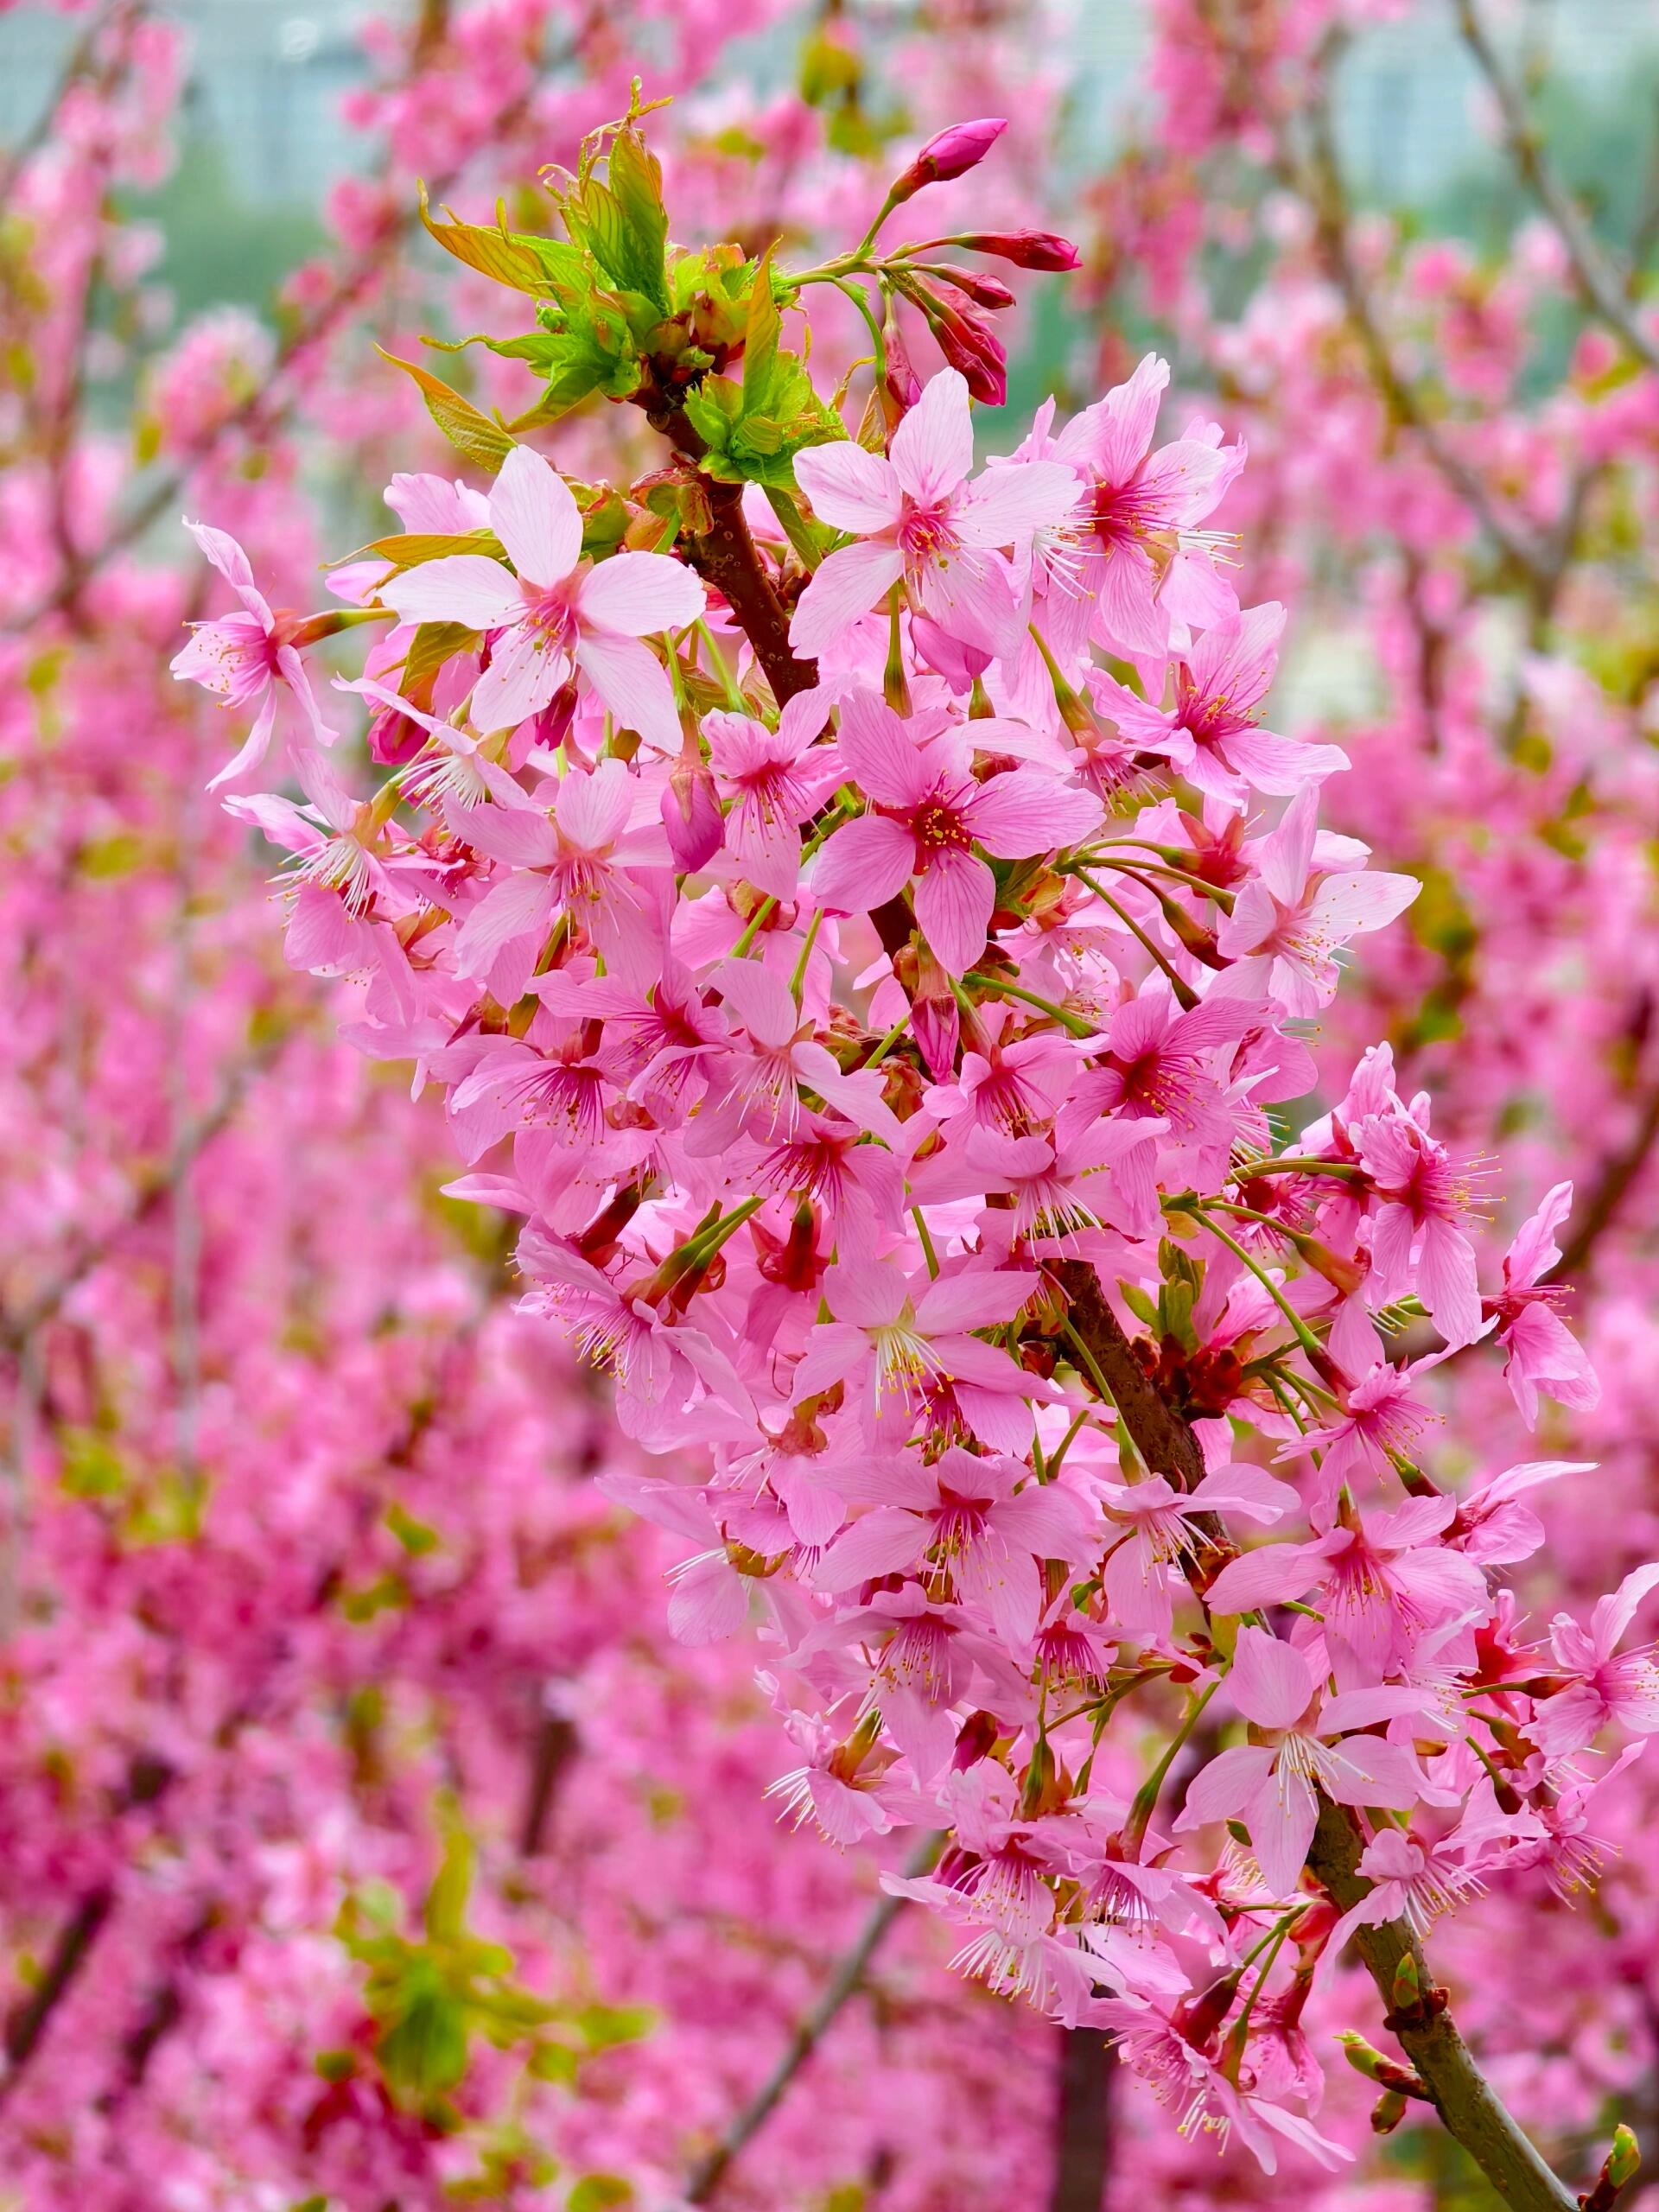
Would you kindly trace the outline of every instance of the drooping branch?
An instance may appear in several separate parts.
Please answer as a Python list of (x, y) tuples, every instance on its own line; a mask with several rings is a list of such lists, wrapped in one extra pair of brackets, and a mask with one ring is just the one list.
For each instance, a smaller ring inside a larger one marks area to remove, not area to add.
[(169, 1201), (199, 1156), (233, 1121), (251, 1084), (270, 1067), (287, 1039), (285, 1034), (269, 1039), (230, 1074), (212, 1106), (182, 1128), (167, 1160), (156, 1171), (134, 1179), (117, 1218), (83, 1241), (48, 1281), (16, 1311), (0, 1313), (0, 1351), (15, 1354), (56, 1313), (78, 1286), (105, 1261), (123, 1236), (148, 1221)]
[(1494, 96), (1507, 152), (1560, 240), (1575, 283), (1585, 302), (1647, 369), (1659, 374), (1659, 344), (1637, 319), (1625, 286), (1591, 227), (1554, 169), (1529, 108), (1525, 94), (1497, 50), (1477, 0), (1453, 0), (1461, 37)]
[[(754, 2095), (733, 2120), (715, 2146), (696, 2163), (688, 2177), (683, 2194), (688, 2204), (707, 2204), (736, 2158), (767, 2120), (844, 2005), (860, 1987), (871, 1963), (906, 1901), (901, 1895), (885, 1895), (873, 1906), (857, 1936), (814, 2003), (791, 2035), (773, 2068)], [(944, 1838), (930, 1833), (916, 1848), (904, 1867), (907, 1878), (925, 1875), (935, 1863)]]
[[(1357, 1929), (1353, 1941), (1388, 2009), (1387, 2024), (1397, 2037), (1448, 2132), (1464, 2147), (1512, 2212), (1574, 2212), (1578, 2200), (1556, 2177), (1488, 2083), (1432, 1983), (1421, 1947), (1403, 1920)], [(1344, 1912), (1370, 1891), (1371, 1885), (1357, 1870), (1363, 1842), (1349, 1813), (1323, 1797), (1308, 1866)], [(1396, 2008), (1395, 1993), (1401, 1966), (1409, 1959), (1425, 1998), (1406, 2012)]]
[[(1395, 2011), (1395, 1975), (1408, 1955), (1416, 1965), (1419, 1987), (1428, 1991), (1432, 1981), (1415, 1939), (1403, 1920), (1359, 1931), (1356, 1941), (1389, 2009), (1389, 2024), (1398, 2033), (1449, 2133), (1466, 2149), (1511, 2212), (1573, 2212), (1576, 2201), (1551, 2171), (1487, 2082), (1443, 2004), (1422, 2005), (1417, 2018)], [(1071, 1304), (1071, 1322), (1109, 1386), (1124, 1388), (1116, 1403), (1119, 1417), (1148, 1466), (1186, 1483), (1185, 1469), (1203, 1465), (1201, 1448), (1187, 1421), (1164, 1401), (1138, 1364), (1090, 1265), (1068, 1261), (1059, 1271)], [(1347, 1813), (1323, 1802), (1309, 1868), (1344, 1910), (1371, 1886), (1357, 1871), (1363, 1840)], [(1185, 1441), (1177, 1445), (1171, 1430), (1181, 1431)]]

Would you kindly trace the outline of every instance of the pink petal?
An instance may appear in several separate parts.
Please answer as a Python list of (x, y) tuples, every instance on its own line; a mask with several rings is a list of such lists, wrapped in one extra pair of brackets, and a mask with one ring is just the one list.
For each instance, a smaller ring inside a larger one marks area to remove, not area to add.
[(1270, 1774), (1274, 1753), (1267, 1746), (1239, 1745), (1222, 1751), (1198, 1772), (1187, 1787), (1183, 1810), (1174, 1825), (1180, 1831), (1238, 1815), (1251, 1801)]
[(914, 840), (903, 826), (881, 816), (868, 815), (842, 826), (824, 844), (811, 867), (810, 886), (815, 900), (824, 910), (849, 914), (867, 912), (894, 896), (910, 879), (914, 863)]
[(594, 567), (581, 585), (575, 603), (582, 620), (632, 638), (683, 627), (700, 618), (706, 606), (706, 593), (701, 580), (683, 563), (663, 556), (643, 552), (622, 552)]
[(184, 525), (212, 566), (229, 582), (246, 609), (268, 630), (273, 620), (270, 607), (257, 587), (246, 554), (237, 540), (223, 531), (186, 518)]
[(404, 622), (455, 621), (480, 631), (495, 628), (516, 620), (524, 612), (523, 596), (516, 581), (500, 563), (476, 554), (448, 556), (418, 565), (390, 580), (382, 588), (381, 598)]
[(846, 547), (830, 555), (815, 573), (797, 605), (791, 624), (790, 640), (797, 653), (814, 658), (841, 638), (851, 626), (880, 603), (904, 572), (904, 557), (895, 543), (871, 539)]
[(963, 543), (985, 548), (1018, 544), (1038, 529), (1060, 521), (1078, 501), (1082, 487), (1071, 470), (1054, 461), (1010, 464), (987, 471), (974, 485), (956, 518), (957, 531)]
[(980, 786), (967, 811), (969, 829), (976, 840), (997, 858), (1024, 858), (1076, 842), (1090, 834), (1103, 818), (1103, 804), (1092, 792), (1030, 768), (992, 777)]
[(918, 1562), (935, 1534), (931, 1523), (916, 1514), (898, 1507), (880, 1507), (868, 1513), (841, 1534), (830, 1547), (811, 1575), (813, 1587), (833, 1593), (855, 1588), (863, 1582), (911, 1567)]
[(581, 553), (582, 524), (575, 500), (560, 475), (546, 460), (528, 447), (515, 445), (505, 458), (488, 499), (491, 524), (522, 581), (544, 587), (559, 582), (575, 568)]
[(966, 480), (973, 464), (973, 436), (967, 383), (958, 371), (947, 368), (929, 380), (917, 405), (907, 414), (893, 437), (889, 451), (892, 467), (904, 489), (919, 505), (930, 506), (938, 504)]
[(796, 457), (796, 478), (817, 517), (834, 528), (866, 536), (895, 524), (903, 512), (902, 492), (892, 463), (853, 441), (836, 441), (805, 449)]
[(953, 976), (963, 976), (984, 950), (995, 900), (995, 880), (988, 866), (971, 854), (945, 849), (930, 863), (917, 887), (915, 906), (918, 923), (942, 967)]
[(569, 664), (564, 655), (535, 631), (520, 625), (499, 638), (488, 667), (481, 674), (473, 693), (470, 713), (476, 728), (486, 733), (516, 728), (548, 704), (569, 675)]
[(1300, 1652), (1277, 1637), (1251, 1625), (1238, 1631), (1233, 1663), (1228, 1680), (1231, 1700), (1245, 1717), (1269, 1728), (1289, 1729), (1308, 1707), (1316, 1686), (1309, 1662)]
[(838, 752), (844, 765), (868, 798), (879, 804), (900, 809), (911, 808), (927, 795), (938, 780), (938, 767), (930, 766), (927, 753), (919, 748), (897, 715), (876, 694), (861, 688), (849, 693), (842, 704)]
[(631, 637), (584, 629), (580, 632), (575, 652), (576, 662), (615, 721), (662, 751), (677, 752), (682, 742), (678, 715), (667, 673), (647, 647)]

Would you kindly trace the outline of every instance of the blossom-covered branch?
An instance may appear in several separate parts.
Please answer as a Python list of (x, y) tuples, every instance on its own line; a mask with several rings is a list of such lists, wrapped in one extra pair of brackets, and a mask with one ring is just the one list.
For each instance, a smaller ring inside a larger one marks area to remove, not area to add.
[[(948, 1837), (934, 1872), (887, 1878), (954, 1932), (958, 1967), (1070, 2026), (1104, 2030), (1185, 2132), (1236, 2137), (1270, 2172), (1287, 2146), (1333, 2169), (1349, 2154), (1314, 2125), (1322, 2074), (1300, 2023), (1311, 1993), (1360, 1928), (1421, 1929), (1523, 1868), (1593, 1873), (1582, 1814), (1659, 1723), (1650, 1666), (1618, 1645), (1659, 1572), (1643, 1566), (1544, 1645), (1522, 1634), (1502, 1574), (1543, 1541), (1529, 1494), (1584, 1468), (1557, 1459), (1489, 1467), (1453, 1496), (1422, 1462), (1433, 1368), (1489, 1338), (1529, 1424), (1542, 1394), (1585, 1408), (1597, 1387), (1548, 1280), (1569, 1191), (1553, 1189), (1500, 1259), (1482, 1250), (1476, 1179), (1374, 1044), (1325, 1112), (1290, 1125), (1315, 1076), (1301, 1030), (1334, 1000), (1343, 947), (1395, 921), (1419, 889), (1319, 819), (1344, 752), (1263, 725), (1287, 610), (1238, 601), (1213, 514), (1243, 469), (1244, 448), (1201, 414), (1160, 442), (1167, 366), (1155, 356), (1067, 423), (1047, 404), (1014, 448), (978, 464), (971, 401), (1004, 397), (1001, 266), (1063, 270), (1071, 249), (1038, 230), (883, 237), (916, 192), (975, 168), (1003, 126), (966, 123), (922, 148), (855, 246), (800, 270), (733, 244), (676, 242), (639, 98), (550, 182), (563, 236), (451, 219), (432, 229), (455, 259), (532, 302), (489, 347), (537, 379), (511, 421), (418, 372), (432, 415), (490, 484), (399, 475), (386, 495), (401, 524), (334, 571), (343, 614), (277, 615), (232, 539), (193, 524), (238, 607), (200, 626), (175, 665), (253, 722), (216, 785), (286, 852), (289, 959), (360, 984), (355, 1044), (440, 1084), (467, 1170), (451, 1192), (518, 1214), (524, 1302), (611, 1374), (621, 1431), (683, 1474), (605, 1477), (606, 1491), (683, 1541), (668, 1618), (693, 1645), (756, 1624), (797, 1765), (774, 1785), (784, 1811), (842, 1843), (912, 1826)], [(1560, 2201), (1448, 2024), (1422, 2031), (1421, 2088), (1513, 2205)], [(637, 406), (669, 441), (661, 467), (621, 486), (568, 476), (530, 439), (590, 399)], [(364, 628), (371, 785), (343, 772), (303, 655), (327, 637)], [(871, 352), (827, 392), (789, 341), (823, 293), (855, 304)], [(1421, 1319), (1439, 1348), (1400, 1363), (1389, 1337)], [(1318, 1840), (1329, 1807), (1355, 1841), (1351, 1869)], [(1607, 1729), (1637, 1739), (1604, 1767), (1586, 1764)]]

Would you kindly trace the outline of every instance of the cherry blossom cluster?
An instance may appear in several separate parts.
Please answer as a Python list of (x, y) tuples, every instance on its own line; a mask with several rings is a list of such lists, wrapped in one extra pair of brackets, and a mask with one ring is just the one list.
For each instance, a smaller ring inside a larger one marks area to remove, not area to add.
[[(621, 1430), (675, 1471), (607, 1487), (683, 1540), (669, 1618), (692, 1644), (760, 1624), (767, 1681), (798, 1761), (776, 1784), (782, 1811), (841, 1843), (911, 1827), (940, 1835), (932, 1872), (888, 1879), (950, 1924), (961, 1969), (1072, 2024), (1108, 2028), (1185, 2133), (1236, 2133), (1270, 2171), (1286, 2142), (1331, 2165), (1350, 2155), (1314, 2127), (1322, 2069), (1300, 2024), (1308, 1995), (1352, 1936), (1415, 1940), (1487, 1886), (1540, 1869), (1570, 1891), (1598, 1871), (1592, 1802), (1659, 1726), (1659, 1676), (1626, 1638), (1659, 1567), (1639, 1567), (1588, 1618), (1529, 1627), (1504, 1578), (1543, 1541), (1532, 1495), (1583, 1467), (1556, 1459), (1485, 1467), (1454, 1494), (1422, 1465), (1436, 1368), (1498, 1354), (1520, 1413), (1597, 1400), (1554, 1274), (1571, 1188), (1553, 1187), (1500, 1258), (1481, 1252), (1482, 1166), (1449, 1150), (1377, 1045), (1322, 1113), (1306, 1032), (1335, 996), (1343, 947), (1395, 918), (1418, 888), (1319, 823), (1319, 790), (1347, 758), (1264, 726), (1286, 610), (1239, 602), (1215, 513), (1246, 455), (1202, 416), (1160, 441), (1166, 367), (1155, 357), (1060, 428), (1048, 405), (1021, 442), (977, 466), (969, 390), (991, 359), (1000, 281), (935, 258), (946, 249), (1044, 269), (1071, 258), (1048, 233), (978, 232), (881, 247), (882, 226), (920, 187), (974, 167), (998, 126), (947, 130), (899, 178), (860, 246), (808, 270), (675, 245), (636, 105), (555, 187), (567, 237), (432, 222), (455, 257), (536, 300), (535, 329), (486, 343), (546, 378), (545, 395), (509, 425), (422, 372), (433, 416), (491, 483), (398, 475), (385, 495), (401, 525), (333, 571), (339, 607), (306, 618), (272, 610), (234, 541), (192, 524), (239, 610), (200, 625), (175, 664), (252, 724), (218, 784), (230, 810), (282, 845), (289, 962), (365, 982), (352, 1042), (440, 1087), (466, 1172), (452, 1192), (518, 1214), (524, 1300), (611, 1376)], [(591, 392), (639, 407), (665, 442), (658, 468), (625, 486), (570, 479), (528, 438)], [(815, 285), (855, 298), (871, 336), (870, 398), (855, 423), (782, 342)], [(1413, 2096), (1454, 2111), (1429, 2069), (1438, 2000), (1410, 1950), (1384, 1996), (1427, 2078), (1357, 2046), (1392, 2126)], [(302, 654), (358, 626), (375, 632), (362, 677), (323, 691)], [(345, 693), (365, 701), (376, 781), (340, 766)], [(948, 365), (918, 378), (919, 321)]]

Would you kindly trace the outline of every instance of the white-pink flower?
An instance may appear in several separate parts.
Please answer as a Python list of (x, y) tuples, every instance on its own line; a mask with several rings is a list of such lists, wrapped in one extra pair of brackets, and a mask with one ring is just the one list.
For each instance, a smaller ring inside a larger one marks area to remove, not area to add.
[(677, 751), (681, 734), (671, 689), (664, 668), (640, 639), (651, 633), (686, 625), (701, 615), (706, 601), (702, 582), (683, 564), (661, 556), (636, 552), (614, 555), (594, 567), (582, 563), (582, 516), (568, 487), (551, 465), (528, 448), (514, 447), (505, 459), (489, 497), (490, 522), (513, 567), (478, 554), (450, 555), (410, 569), (385, 583), (380, 595), (404, 622), (454, 622), (495, 634), (491, 661), (472, 693), (471, 720), (482, 731), (514, 727), (548, 704), (576, 668), (616, 721), (664, 750)]
[(324, 725), (292, 636), (297, 624), (275, 613), (256, 586), (245, 552), (228, 533), (186, 518), (185, 525), (212, 566), (226, 580), (242, 604), (242, 611), (193, 625), (193, 637), (173, 658), (169, 669), (175, 678), (194, 682), (220, 696), (228, 708), (256, 709), (253, 726), (239, 752), (209, 780), (210, 791), (243, 780), (266, 760), (276, 734), (279, 705), (285, 696), (291, 700), (301, 719), (301, 756), (307, 741), (330, 745), (336, 734)]

